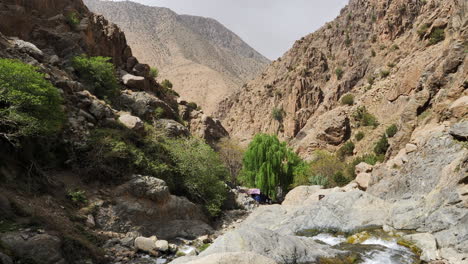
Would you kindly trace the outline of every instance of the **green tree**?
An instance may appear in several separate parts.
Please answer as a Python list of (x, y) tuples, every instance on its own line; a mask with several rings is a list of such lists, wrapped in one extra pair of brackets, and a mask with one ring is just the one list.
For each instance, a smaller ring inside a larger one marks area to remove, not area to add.
[(113, 64), (109, 62), (111, 58), (103, 57), (88, 57), (85, 55), (81, 55), (73, 58), (72, 64), (78, 74), (84, 81), (86, 83), (93, 88), (93, 92), (98, 98), (103, 99), (111, 99), (118, 95), (119, 89), (118, 81), (115, 76), (115, 69)]
[(258, 188), (272, 199), (277, 199), (278, 191), (280, 188), (284, 193), (293, 181), (293, 177), (295, 169), (302, 161), (296, 154), (287, 147), (285, 142), (280, 142), (275, 135), (258, 134), (249, 145), (243, 159), (243, 165), (242, 176), (243, 182), (249, 186)]
[(37, 136), (46, 136), (57, 132), (61, 129), (64, 119), (64, 114), (61, 107), (62, 99), (57, 88), (56, 88), (48, 81), (44, 79), (44, 74), (39, 73), (35, 67), (16, 60), (4, 59), (0, 59), (0, 136), (11, 139), (18, 137)]

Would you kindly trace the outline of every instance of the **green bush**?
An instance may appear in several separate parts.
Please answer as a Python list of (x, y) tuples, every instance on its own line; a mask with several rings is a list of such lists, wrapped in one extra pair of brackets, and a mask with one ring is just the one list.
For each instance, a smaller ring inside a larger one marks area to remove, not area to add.
[(357, 141), (361, 141), (365, 136), (364, 132), (360, 131), (355, 135), (355, 138)]
[(167, 140), (166, 146), (177, 165), (177, 171), (182, 175), (182, 185), (191, 200), (197, 201), (203, 204), (206, 209), (211, 216), (218, 216), (221, 212), (221, 208), (226, 198), (227, 192), (224, 181), (229, 173), (217, 153), (209, 146), (200, 139), (192, 138), (182, 138)]
[(190, 108), (193, 109), (198, 109), (198, 105), (194, 102), (190, 102), (186, 105)]
[(282, 108), (278, 108), (274, 107), (272, 111), (272, 115), (273, 119), (279, 122), (282, 122), (283, 120), (283, 114), (284, 112)]
[(390, 71), (388, 70), (381, 70), (380, 73), (381, 78), (385, 78), (389, 76), (390, 75)]
[(67, 195), (68, 197), (73, 203), (78, 204), (87, 204), (88, 202), (85, 191), (79, 190), (74, 191), (70, 190), (69, 190)]
[(119, 87), (118, 82), (115, 76), (115, 69), (113, 64), (109, 62), (111, 58), (103, 57), (88, 57), (85, 55), (79, 55), (81, 56), (74, 57), (72, 62), (73, 68), (77, 71), (79, 76), (85, 83), (93, 88), (92, 91), (94, 95), (101, 99), (109, 99), (111, 100), (117, 96), (119, 92)]
[(172, 89), (173, 87), (173, 85), (169, 80), (165, 79), (161, 84), (162, 87), (168, 89)]
[(66, 16), (66, 21), (70, 26), (70, 27), (74, 29), (80, 24), (80, 20), (77, 13), (75, 12), (69, 12)]
[(369, 76), (367, 79), (369, 85), (373, 85), (375, 81), (375, 77), (373, 76)]
[(296, 167), (300, 166), (302, 162), (300, 158), (291, 150), (287, 146), (285, 142), (280, 142), (275, 135), (257, 134), (249, 145), (247, 150), (244, 155), (243, 162), (243, 168), (241, 174), (241, 181), (249, 187), (255, 187), (261, 189), (262, 193), (267, 195), (274, 201), (277, 197), (279, 187), (284, 193), (293, 181), (294, 174), (296, 171)]
[(57, 88), (53, 87), (51, 83), (44, 79), (44, 74), (37, 72), (37, 68), (16, 60), (4, 59), (0, 59), (0, 131), (3, 136), (11, 139), (16, 138), (34, 136), (47, 136), (58, 132), (62, 127), (64, 120), (64, 114), (61, 105), (63, 101)]
[(395, 67), (395, 63), (391, 62), (386, 65), (390, 68), (394, 68)]
[(445, 38), (445, 33), (444, 29), (438, 28), (437, 28), (430, 34), (429, 39), (429, 43), (430, 45), (434, 45), (444, 40)]
[(395, 51), (400, 49), (398, 45), (394, 44), (390, 47), (390, 51)]
[(371, 57), (375, 57), (376, 55), (376, 53), (374, 49), (372, 49), (371, 52)]
[(350, 105), (350, 106), (354, 104), (354, 96), (351, 94), (347, 94), (341, 98), (341, 104), (344, 105)]
[(337, 156), (341, 159), (343, 160), (346, 156), (352, 156), (355, 146), (353, 142), (351, 141), (347, 141), (337, 152)]
[(312, 185), (318, 185), (326, 187), (329, 186), (329, 182), (328, 178), (321, 175), (311, 175), (309, 179), (309, 184)]
[(159, 72), (157, 68), (153, 67), (151, 67), (150, 70), (150, 77), (155, 78), (157, 78), (159, 74)]
[(336, 184), (336, 185), (341, 187), (347, 185), (350, 181), (347, 177), (346, 178), (344, 174), (341, 170), (333, 175), (333, 179)]
[(386, 133), (387, 137), (391, 138), (391, 137), (395, 136), (398, 131), (397, 125), (393, 124), (386, 129)]
[(366, 107), (364, 106), (360, 106), (353, 114), (353, 118), (357, 121), (357, 125), (360, 126), (368, 126), (377, 127), (379, 124), (376, 117), (367, 111)]
[(337, 77), (338, 80), (341, 80), (342, 76), (343, 78), (344, 73), (343, 69), (340, 67), (338, 67), (335, 71), (335, 73)]
[(385, 155), (390, 145), (389, 146), (388, 140), (386, 135), (383, 135), (376, 143), (374, 149), (374, 153), (378, 155)]
[(426, 35), (428, 28), (429, 30), (430, 25), (428, 24), (423, 24), (417, 31), (418, 36), (421, 38), (422, 38)]

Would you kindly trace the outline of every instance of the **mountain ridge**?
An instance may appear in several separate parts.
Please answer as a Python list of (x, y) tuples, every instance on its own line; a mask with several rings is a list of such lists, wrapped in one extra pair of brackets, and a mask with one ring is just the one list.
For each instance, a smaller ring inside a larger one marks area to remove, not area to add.
[(170, 9), (157, 7), (147, 6), (129, 1), (119, 2), (92, 0), (85, 0), (85, 4), (93, 11), (105, 15), (108, 19), (121, 27), (126, 33), (128, 41), (136, 57), (142, 61), (158, 68), (160, 72), (160, 79), (168, 79), (174, 83), (174, 88), (184, 99), (195, 102), (202, 107), (205, 112), (210, 113), (214, 111), (218, 102), (227, 95), (236, 90), (244, 83), (251, 79), (265, 67), (269, 60), (253, 49), (238, 36), (214, 19), (187, 15), (179, 15)]

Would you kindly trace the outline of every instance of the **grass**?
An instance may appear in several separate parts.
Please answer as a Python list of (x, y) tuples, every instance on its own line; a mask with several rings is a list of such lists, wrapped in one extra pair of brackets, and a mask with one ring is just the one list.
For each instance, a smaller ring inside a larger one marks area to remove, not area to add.
[(344, 72), (342, 68), (340, 67), (338, 67), (335, 71), (336, 76), (338, 80), (341, 80), (344, 74)]

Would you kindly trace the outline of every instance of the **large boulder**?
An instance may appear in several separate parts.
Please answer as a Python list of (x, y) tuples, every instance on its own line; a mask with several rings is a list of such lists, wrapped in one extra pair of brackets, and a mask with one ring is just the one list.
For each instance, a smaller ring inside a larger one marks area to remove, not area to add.
[(144, 127), (144, 122), (138, 117), (128, 114), (121, 114), (118, 120), (126, 127), (132, 130), (137, 131), (141, 131)]
[(0, 242), (4, 245), (11, 249), (15, 256), (19, 256), (23, 259), (31, 259), (38, 263), (49, 264), (66, 263), (63, 257), (61, 250), (62, 241), (58, 237), (47, 234), (39, 234), (24, 232), (9, 232), (7, 233), (0, 234)]
[(219, 141), (221, 139), (230, 135), (228, 133), (219, 120), (213, 118), (199, 111), (192, 111), (190, 115), (189, 128), (190, 132), (194, 135), (206, 140), (206, 142), (212, 145)]
[(144, 91), (148, 89), (150, 85), (149, 81), (143, 77), (130, 74), (127, 73), (122, 76), (122, 81), (124, 85), (131, 89)]
[[(135, 92), (130, 90), (126, 90), (121, 93), (120, 98), (120, 102), (123, 108), (125, 108), (135, 115), (145, 120), (149, 121), (153, 121), (157, 114), (159, 118), (164, 118), (175, 119), (177, 116), (176, 112), (164, 101), (149, 93), (145, 92)], [(159, 113), (155, 112), (159, 110)]]
[(272, 259), (252, 252), (228, 252), (222, 253), (213, 254), (200, 258), (193, 258), (187, 257), (174, 260), (171, 264), (184, 264), (182, 263), (189, 264), (234, 264), (232, 263), (241, 264), (275, 264), (279, 263)]
[(213, 229), (207, 224), (209, 220), (200, 206), (190, 202), (187, 198), (171, 195), (165, 182), (155, 177), (136, 175), (128, 182), (118, 187), (115, 192), (114, 202), (101, 206), (97, 212), (95, 220), (98, 227), (106, 231), (123, 232), (137, 231), (146, 236), (156, 235), (164, 239), (172, 239), (178, 237), (195, 238), (202, 235), (213, 233)]
[(452, 126), (450, 130), (450, 134), (455, 138), (459, 140), (466, 141), (468, 140), (468, 121), (462, 121), (464, 122), (460, 122)]
[(164, 129), (169, 137), (173, 137), (188, 136), (190, 135), (188, 128), (178, 122), (174, 120), (168, 119), (159, 119), (154, 124), (156, 127)]
[(358, 185), (360, 189), (365, 190), (370, 186), (371, 178), (372, 180), (372, 175), (369, 173), (362, 172), (364, 173), (359, 173), (356, 177), (355, 181)]
[(323, 189), (323, 187), (321, 186), (298, 186), (292, 190), (286, 195), (285, 199), (282, 203), (282, 205), (301, 205), (309, 198), (314, 194)]
[(149, 253), (153, 255), (157, 255), (157, 244), (156, 246), (157, 241), (158, 241), (156, 236), (153, 236), (148, 238), (144, 237), (137, 237), (134, 241), (134, 246), (136, 250), (139, 250), (144, 252)]

